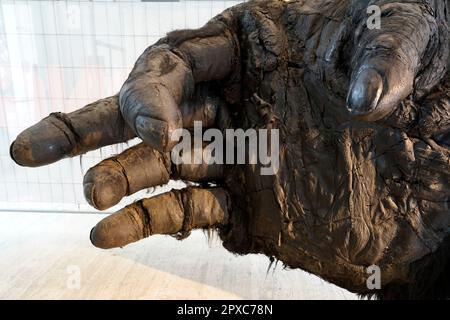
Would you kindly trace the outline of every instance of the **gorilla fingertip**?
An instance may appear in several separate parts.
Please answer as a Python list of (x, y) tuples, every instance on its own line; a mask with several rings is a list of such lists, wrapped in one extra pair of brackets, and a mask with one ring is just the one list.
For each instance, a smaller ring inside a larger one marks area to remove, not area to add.
[(130, 210), (127, 206), (121, 210), (115, 213), (110, 215), (102, 220), (91, 230), (90, 237), (91, 243), (98, 248), (107, 249), (121, 247), (144, 238), (144, 236), (141, 225), (136, 225), (136, 221), (131, 215), (135, 214), (133, 210)]
[(22, 132), (12, 143), (10, 147), (10, 156), (13, 161), (17, 164), (21, 166), (35, 167), (41, 165), (34, 159), (32, 150), (30, 147), (29, 139), (26, 138)]
[(152, 118), (145, 116), (137, 116), (135, 120), (135, 126), (136, 134), (149, 146), (161, 152), (165, 152), (170, 150), (173, 145), (169, 140), (168, 123), (164, 121)]
[(120, 202), (120, 200), (127, 194), (127, 183), (126, 179), (121, 172), (117, 171), (114, 167), (106, 166), (96, 166), (87, 171), (83, 181), (83, 188), (85, 199), (90, 205), (99, 210), (104, 210), (109, 208)]
[(73, 146), (67, 137), (67, 132), (63, 132), (60, 128), (54, 125), (51, 118), (47, 117), (33, 126), (28, 128), (19, 134), (14, 142), (10, 145), (10, 156), (16, 163), (22, 166), (35, 167), (49, 164), (57, 161), (69, 155), (73, 148)]
[(109, 249), (115, 247), (111, 245), (111, 243), (108, 232), (105, 229), (101, 221), (95, 227), (91, 229), (90, 236), (90, 240), (92, 244), (96, 247), (103, 249)]
[(363, 68), (358, 73), (355, 79), (351, 83), (347, 99), (347, 108), (351, 115), (363, 120), (371, 120), (372, 117), (376, 110), (383, 92), (384, 85), (383, 84), (383, 79), (379, 72), (372, 68)]
[(21, 155), (23, 155), (15, 142), (17, 141), (13, 141), (10, 146), (10, 148), (9, 150), (11, 159), (17, 164), (20, 165), (24, 165), (21, 163), (23, 163)]

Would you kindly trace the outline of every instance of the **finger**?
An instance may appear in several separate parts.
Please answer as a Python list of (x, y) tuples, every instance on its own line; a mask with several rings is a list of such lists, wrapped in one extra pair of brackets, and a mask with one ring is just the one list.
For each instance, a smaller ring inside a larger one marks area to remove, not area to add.
[(422, 67), (421, 62), (426, 54), (428, 45), (435, 29), (433, 25), (434, 19), (427, 10), (425, 6), (414, 3), (394, 3), (381, 6), (381, 28), (369, 30), (365, 23), (361, 25), (356, 37), (357, 45), (352, 60), (352, 70), (350, 87), (347, 99), (347, 107), (351, 114), (362, 120), (371, 121), (379, 120), (393, 111), (395, 107), (413, 91), (414, 79)]
[(125, 123), (121, 115), (118, 104), (118, 97), (115, 96), (97, 101), (69, 114), (59, 113), (53, 113), (33, 126), (20, 133), (10, 148), (10, 153), (13, 160), (20, 165), (34, 167), (49, 164), (59, 160), (65, 157), (72, 157), (104, 146), (127, 141), (134, 137), (134, 133)]
[(223, 79), (229, 75), (233, 67), (236, 52), (233, 37), (221, 22), (215, 21), (198, 30), (179, 31), (169, 34), (167, 38), (161, 40), (155, 45), (150, 47), (140, 56), (128, 78), (121, 89), (119, 97), (122, 114), (129, 125), (142, 140), (150, 146), (160, 151), (168, 151), (178, 142), (170, 140), (171, 134), (177, 129), (183, 127), (183, 115), (180, 109), (180, 104), (192, 95), (196, 83)]
[(85, 197), (89, 204), (100, 210), (105, 210), (120, 202), (122, 198), (143, 189), (165, 184), (171, 179), (182, 179), (196, 182), (207, 181), (215, 181), (222, 178), (223, 170), (222, 165), (215, 164), (211, 165), (203, 164), (185, 164), (175, 165), (171, 163), (170, 157), (170, 153), (161, 153), (142, 143), (128, 149), (122, 153), (118, 155), (102, 161), (95, 166), (89, 169), (84, 178), (83, 183)]
[(106, 249), (123, 246), (155, 234), (185, 235), (195, 228), (213, 228), (227, 223), (230, 206), (230, 201), (227, 192), (221, 188), (202, 189), (198, 188), (187, 188), (180, 190), (176, 190), (160, 195), (138, 201), (109, 216), (101, 221), (92, 229), (90, 237), (93, 244), (97, 247)]
[(120, 154), (102, 161), (98, 164), (88, 170), (84, 177), (83, 184), (85, 197), (89, 204), (97, 209), (102, 210), (106, 209), (118, 203), (124, 197), (142, 189), (167, 183), (170, 178), (170, 163), (167, 155), (162, 154), (141, 143), (124, 151)]

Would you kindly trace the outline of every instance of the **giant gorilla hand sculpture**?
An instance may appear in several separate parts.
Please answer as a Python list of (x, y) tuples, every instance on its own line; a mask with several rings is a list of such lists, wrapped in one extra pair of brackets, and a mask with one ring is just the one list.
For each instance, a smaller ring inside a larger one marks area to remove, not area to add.
[[(111, 207), (123, 197), (141, 189), (166, 183), (171, 178), (202, 182), (201, 186), (168, 193), (134, 203), (101, 221), (91, 232), (91, 241), (100, 248), (119, 247), (156, 233), (186, 236), (192, 228), (218, 228), (225, 247), (236, 254), (262, 253), (280, 260), (290, 267), (301, 268), (354, 292), (388, 298), (448, 297), (450, 289), (450, 161), (449, 2), (440, 0), (351, 0), (251, 1), (228, 9), (198, 30), (174, 31), (147, 49), (139, 58), (119, 94), (96, 102), (70, 114), (55, 113), (20, 134), (11, 147), (11, 155), (17, 163), (27, 166), (43, 165), (107, 145), (126, 141), (138, 135), (144, 142), (90, 169), (83, 180), (87, 201), (99, 210)], [(178, 128), (192, 128), (194, 120), (202, 121), (203, 127), (228, 128), (278, 128), (280, 133), (280, 167), (276, 175), (260, 176), (260, 165), (173, 165), (168, 154), (175, 142), (168, 138)], [(382, 289), (374, 293), (366, 287), (367, 267), (374, 264), (381, 268)], [(367, 7), (373, 3), (381, 8), (381, 29), (367, 29)], [(207, 186), (213, 180), (217, 187)]]

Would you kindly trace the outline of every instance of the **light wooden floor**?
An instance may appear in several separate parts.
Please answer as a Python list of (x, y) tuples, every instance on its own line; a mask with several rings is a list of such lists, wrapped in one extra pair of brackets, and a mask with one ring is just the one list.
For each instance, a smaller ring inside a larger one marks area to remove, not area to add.
[(89, 233), (92, 226), (104, 216), (95, 214), (2, 213), (0, 215), (0, 298), (5, 299), (241, 299), (356, 299), (355, 295), (299, 270), (284, 270), (280, 264), (266, 273), (269, 263), (268, 257), (260, 255), (236, 256), (223, 249), (218, 240), (209, 241), (201, 231), (194, 232), (187, 240), (179, 241), (167, 236), (156, 236), (126, 247), (107, 251), (95, 248), (90, 244)]

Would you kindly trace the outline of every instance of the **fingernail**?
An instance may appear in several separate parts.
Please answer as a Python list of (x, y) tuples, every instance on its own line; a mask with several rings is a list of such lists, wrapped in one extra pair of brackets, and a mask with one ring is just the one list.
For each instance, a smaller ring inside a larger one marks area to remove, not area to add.
[(90, 236), (90, 240), (92, 244), (96, 247), (104, 249), (109, 249), (114, 247), (114, 246), (110, 244), (111, 239), (111, 235), (109, 233), (107, 228), (105, 228), (103, 221), (100, 221), (95, 227), (91, 229)]
[(111, 216), (113, 221), (116, 214), (113, 214), (108, 217), (104, 219), (99, 222), (91, 229), (90, 236), (90, 240), (92, 244), (96, 247), (103, 249), (108, 249), (120, 246), (115, 244), (116, 240), (123, 241), (120, 236), (121, 235), (120, 230), (120, 225), (118, 225), (111, 220)]
[(121, 247), (144, 238), (144, 235), (142, 231), (142, 225), (138, 222), (136, 225), (136, 220), (131, 217), (134, 213), (129, 211), (129, 207), (126, 207), (121, 210), (109, 216), (97, 223), (97, 225), (91, 230), (90, 237), (91, 243), (96, 247), (105, 249)]
[(155, 149), (163, 153), (167, 147), (167, 131), (168, 127), (166, 122), (148, 117), (144, 116), (137, 116), (135, 120), (135, 127), (136, 133), (146, 144)]
[(95, 245), (93, 237), (93, 234), (95, 227), (91, 229), (90, 234), (90, 240), (93, 245)]
[(33, 167), (49, 164), (61, 159), (71, 151), (72, 146), (65, 133), (54, 125), (47, 118), (33, 126), (20, 133), (10, 147), (10, 156), (18, 165)]
[(100, 165), (92, 168), (85, 174), (83, 181), (83, 188), (85, 199), (90, 205), (99, 210), (104, 210), (109, 208), (120, 202), (120, 201), (126, 194), (127, 182), (125, 177), (112, 166)]
[(374, 69), (368, 68), (360, 71), (356, 78), (351, 84), (347, 100), (347, 108), (351, 114), (357, 116), (369, 114), (376, 109), (383, 91), (383, 79), (379, 73)]
[(22, 163), (19, 163), (18, 158), (19, 158), (17, 154), (18, 154), (18, 149), (16, 144), (15, 146), (15, 142), (17, 141), (13, 141), (10, 146), (10, 151), (9, 149), (10, 154), (10, 158), (16, 162), (16, 163), (20, 165)]

